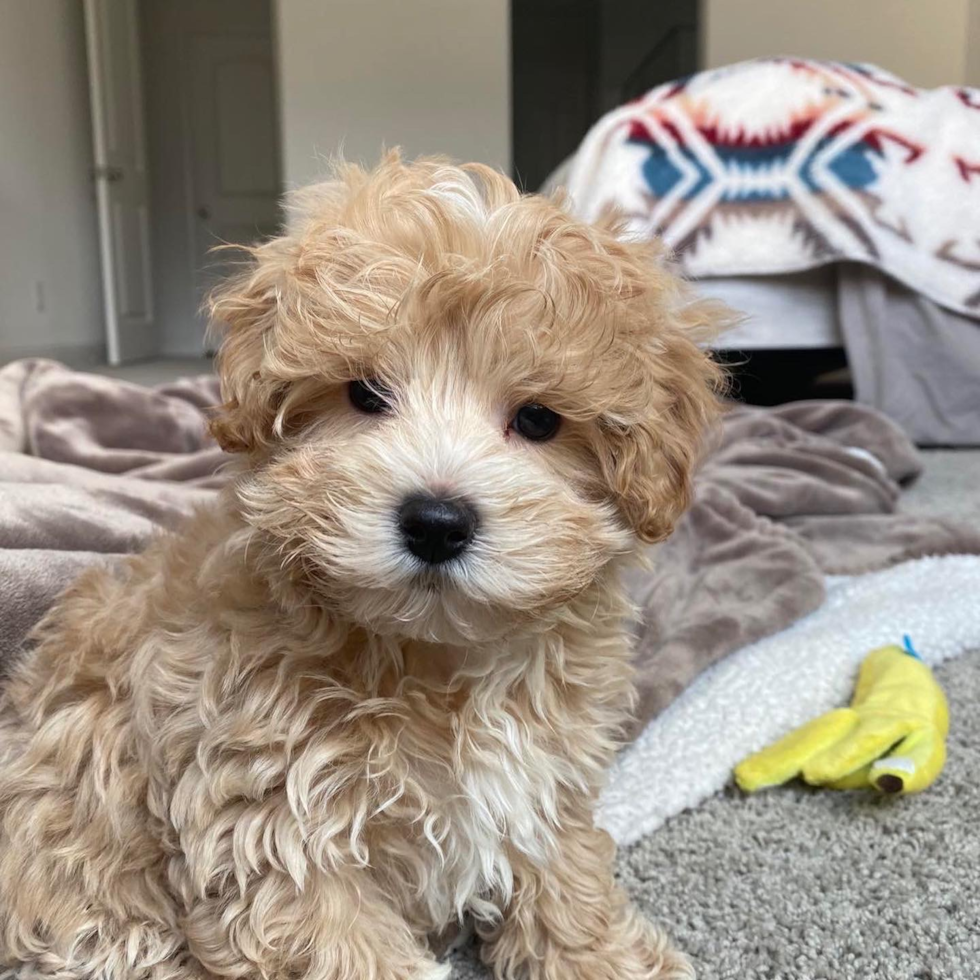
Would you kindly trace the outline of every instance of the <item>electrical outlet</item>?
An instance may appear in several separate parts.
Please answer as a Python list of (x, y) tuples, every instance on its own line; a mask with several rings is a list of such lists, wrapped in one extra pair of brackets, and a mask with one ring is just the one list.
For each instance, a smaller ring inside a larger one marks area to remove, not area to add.
[(45, 312), (46, 306), (46, 292), (44, 280), (35, 280), (34, 285), (34, 299), (36, 312), (40, 314)]

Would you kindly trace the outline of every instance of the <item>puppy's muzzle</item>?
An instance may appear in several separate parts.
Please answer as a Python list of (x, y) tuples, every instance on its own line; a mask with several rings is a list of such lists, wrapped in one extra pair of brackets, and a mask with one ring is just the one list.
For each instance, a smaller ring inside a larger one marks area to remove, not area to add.
[(427, 564), (436, 565), (461, 556), (474, 538), (478, 522), (474, 508), (464, 500), (443, 498), (427, 495), (416, 495), (406, 499), (398, 511), (398, 526), (407, 549), (416, 557)]

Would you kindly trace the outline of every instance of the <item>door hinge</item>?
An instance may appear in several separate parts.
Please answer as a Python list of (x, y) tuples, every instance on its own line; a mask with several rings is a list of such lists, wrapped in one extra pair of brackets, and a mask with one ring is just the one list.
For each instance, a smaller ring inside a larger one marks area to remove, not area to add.
[(118, 182), (124, 178), (124, 171), (121, 167), (105, 166), (96, 166), (93, 171), (94, 179), (102, 179), (108, 182)]

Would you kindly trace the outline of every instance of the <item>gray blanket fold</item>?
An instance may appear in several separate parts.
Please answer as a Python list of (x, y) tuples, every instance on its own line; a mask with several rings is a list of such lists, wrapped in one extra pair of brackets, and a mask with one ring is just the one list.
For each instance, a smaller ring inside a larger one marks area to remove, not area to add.
[[(919, 474), (916, 449), (895, 425), (872, 409), (845, 402), (803, 402), (768, 410), (734, 406), (719, 427), (698, 478), (695, 502), (668, 542), (651, 549), (652, 568), (631, 571), (629, 583), (640, 612), (635, 626), (641, 699), (638, 725), (667, 706), (702, 670), (736, 648), (776, 632), (822, 604), (825, 574), (863, 572), (929, 553), (980, 552), (980, 530), (896, 513), (901, 484)], [(0, 368), (0, 665), (16, 651), (31, 628), (83, 567), (141, 549), (153, 533), (172, 529), (228, 479), (223, 469), (227, 459), (207, 435), (205, 409), (218, 400), (214, 377), (189, 379), (152, 389), (72, 371), (54, 362), (30, 359)]]
[(660, 712), (706, 668), (734, 650), (785, 628), (823, 603), (827, 574), (858, 574), (926, 555), (980, 552), (980, 529), (896, 512), (903, 484), (915, 479), (922, 469), (917, 450), (897, 426), (873, 409), (845, 401), (796, 402), (773, 409), (733, 407), (722, 423), (699, 474), (695, 501), (669, 540), (653, 549), (652, 571), (632, 572), (630, 585), (641, 612), (636, 625), (640, 703), (636, 721), (637, 728)]
[(838, 271), (838, 315), (858, 401), (876, 406), (902, 426), (917, 443), (929, 445), (980, 445), (980, 320), (947, 309), (872, 268), (856, 264), (842, 264)]

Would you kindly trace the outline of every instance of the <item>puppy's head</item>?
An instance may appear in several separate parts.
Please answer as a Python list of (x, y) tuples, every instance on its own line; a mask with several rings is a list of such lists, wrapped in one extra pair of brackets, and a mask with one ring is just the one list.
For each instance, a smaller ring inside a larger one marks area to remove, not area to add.
[(717, 369), (696, 343), (718, 310), (691, 301), (651, 246), (621, 241), (614, 227), (583, 226), (555, 200), (522, 196), (507, 178), (479, 166), (458, 168), (438, 160), (406, 164), (392, 154), (373, 173), (344, 167), (335, 179), (296, 195), (292, 233), (256, 248), (248, 271), (213, 298), (213, 316), (226, 330), (218, 361), (225, 401), (212, 426), (224, 448), (247, 455), (247, 473), (237, 491), (267, 566), (349, 620), (376, 631), (448, 642), (489, 639), (542, 622), (591, 585), (617, 557), (633, 550), (636, 542), (663, 539), (687, 503), (700, 432), (713, 413)]

